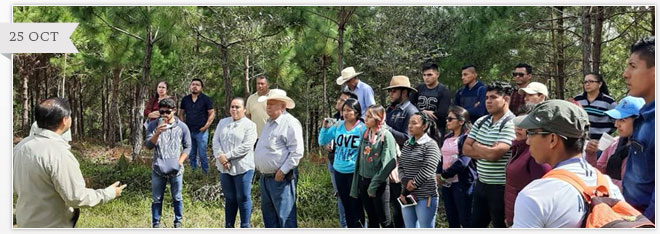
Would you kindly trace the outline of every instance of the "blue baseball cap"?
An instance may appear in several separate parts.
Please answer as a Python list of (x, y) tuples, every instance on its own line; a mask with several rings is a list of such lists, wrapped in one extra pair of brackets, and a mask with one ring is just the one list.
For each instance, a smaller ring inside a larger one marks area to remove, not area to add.
[(639, 115), (639, 111), (645, 105), (645, 100), (642, 98), (627, 96), (621, 100), (615, 109), (609, 110), (604, 113), (614, 119), (623, 119), (635, 115), (635, 116)]

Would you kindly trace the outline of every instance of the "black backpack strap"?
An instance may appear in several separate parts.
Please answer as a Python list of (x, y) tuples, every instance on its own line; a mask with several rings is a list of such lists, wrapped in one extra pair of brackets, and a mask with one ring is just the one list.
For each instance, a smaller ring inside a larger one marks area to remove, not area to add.
[(481, 129), (482, 125), (490, 118), (493, 116), (489, 114), (486, 117), (481, 119), (481, 121), (480, 121), (476, 124), (476, 128)]
[(506, 117), (502, 120), (502, 122), (499, 127), (499, 132), (501, 132), (506, 123), (514, 118), (516, 116), (510, 115)]

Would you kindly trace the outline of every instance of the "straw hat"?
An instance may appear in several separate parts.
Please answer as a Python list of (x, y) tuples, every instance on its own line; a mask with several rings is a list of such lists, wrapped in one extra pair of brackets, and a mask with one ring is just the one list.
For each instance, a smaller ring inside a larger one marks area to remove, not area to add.
[(386, 90), (394, 88), (407, 88), (416, 92), (418, 91), (415, 88), (411, 87), (411, 85), (408, 77), (406, 76), (398, 75), (400, 76), (394, 76), (392, 77), (390, 82), (390, 86), (389, 86), (383, 89)]
[(286, 107), (287, 109), (291, 109), (295, 108), (295, 103), (292, 99), (287, 96), (286, 91), (285, 91), (281, 89), (271, 89), (267, 96), (261, 96), (256, 100), (259, 102), (265, 102), (268, 100), (277, 100), (282, 101), (286, 103)]
[(362, 73), (363, 72), (358, 72), (356, 73), (355, 69), (352, 67), (347, 67), (341, 71), (341, 76), (337, 78), (336, 82), (337, 82), (338, 85), (342, 85), (349, 80), (353, 78)]

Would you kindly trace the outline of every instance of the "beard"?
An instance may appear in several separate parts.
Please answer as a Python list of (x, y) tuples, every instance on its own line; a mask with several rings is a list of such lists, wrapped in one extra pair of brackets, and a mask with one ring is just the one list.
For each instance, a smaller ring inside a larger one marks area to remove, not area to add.
[(539, 105), (535, 103), (525, 103), (523, 106), (519, 107), (519, 111), (526, 114), (530, 112), (536, 105)]

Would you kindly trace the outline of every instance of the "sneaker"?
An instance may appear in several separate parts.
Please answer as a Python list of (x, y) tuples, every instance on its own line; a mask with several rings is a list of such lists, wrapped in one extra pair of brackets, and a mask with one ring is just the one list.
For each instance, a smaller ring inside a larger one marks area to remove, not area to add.
[(174, 228), (182, 228), (182, 223), (178, 222), (174, 223)]
[(152, 225), (152, 228), (160, 228), (160, 224), (158, 223), (156, 223)]

